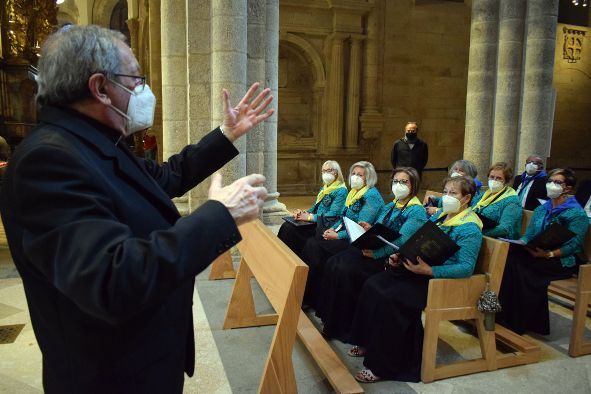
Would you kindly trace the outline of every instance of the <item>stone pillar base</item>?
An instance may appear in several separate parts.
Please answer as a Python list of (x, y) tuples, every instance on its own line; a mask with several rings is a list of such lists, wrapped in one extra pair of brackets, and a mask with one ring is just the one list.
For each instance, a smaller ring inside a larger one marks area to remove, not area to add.
[(263, 212), (262, 219), (264, 224), (269, 225), (279, 225), (283, 223), (282, 217), (290, 215), (290, 212), (286, 208), (285, 204), (279, 202), (278, 199), (280, 193), (270, 193), (267, 198), (263, 206)]

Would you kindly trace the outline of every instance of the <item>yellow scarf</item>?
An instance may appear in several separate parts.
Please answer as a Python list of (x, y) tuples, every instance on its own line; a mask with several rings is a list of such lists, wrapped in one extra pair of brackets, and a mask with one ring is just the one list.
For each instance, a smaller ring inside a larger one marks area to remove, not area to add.
[(339, 188), (346, 188), (345, 184), (339, 180), (335, 180), (329, 185), (324, 185), (322, 189), (320, 191), (317, 196), (316, 203), (317, 203), (322, 200), (325, 196), (338, 189)]
[[(474, 223), (482, 230), (483, 226), (482, 222), (478, 216), (472, 211), (472, 208), (468, 207), (463, 211), (457, 214), (449, 220), (442, 223), (441, 226), (450, 227), (459, 226), (468, 223)], [(443, 212), (438, 216), (438, 220), (440, 217), (448, 215)]]
[[(415, 205), (422, 205), (422, 204), (419, 199), (415, 196), (405, 205), (408, 207)], [(404, 207), (404, 204), (395, 199), (392, 201), (395, 203), (395, 207), (398, 209), (400, 209)]]
[(483, 196), (473, 208), (473, 210), (477, 210), (479, 208), (483, 208), (488, 206), (494, 200), (495, 203), (512, 196), (517, 196), (517, 194), (513, 188), (508, 186), (505, 186), (504, 190), (497, 192), (502, 194), (495, 200), (497, 193), (493, 194), (490, 189), (486, 190)]
[(367, 186), (364, 186), (364, 187), (358, 190), (354, 189), (351, 189), (348, 194), (346, 200), (345, 207), (349, 207), (354, 203), (360, 199), (368, 190)]

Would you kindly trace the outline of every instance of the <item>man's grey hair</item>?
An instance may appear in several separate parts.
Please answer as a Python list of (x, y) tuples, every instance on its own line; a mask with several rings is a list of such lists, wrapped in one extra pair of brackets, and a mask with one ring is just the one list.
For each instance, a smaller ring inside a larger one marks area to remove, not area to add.
[(377, 174), (374, 167), (370, 162), (366, 161), (360, 161), (353, 164), (350, 169), (349, 175), (349, 179), (355, 167), (360, 167), (365, 169), (365, 184), (368, 189), (376, 185), (378, 179)]
[(93, 73), (103, 73), (109, 78), (114, 78), (114, 74), (118, 72), (121, 57), (118, 42), (125, 42), (125, 36), (119, 32), (93, 25), (87, 26), (75, 26), (67, 30), (61, 30), (49, 36), (43, 46), (38, 66), (39, 73), (36, 80), (38, 84), (37, 102), (41, 105), (66, 105), (89, 97), (88, 80)]
[(477, 169), (473, 162), (472, 162), (468, 160), (458, 160), (453, 163), (449, 169), (448, 175), (451, 176), (451, 175), (454, 171), (455, 168), (459, 169), (463, 171), (465, 175), (467, 175), (473, 178), (476, 178), (478, 173), (477, 174)]
[(337, 177), (335, 178), (339, 181), (344, 182), (344, 179), (341, 168), (338, 162), (333, 160), (327, 160), (321, 167), (328, 166), (332, 169), (334, 169), (337, 173)]

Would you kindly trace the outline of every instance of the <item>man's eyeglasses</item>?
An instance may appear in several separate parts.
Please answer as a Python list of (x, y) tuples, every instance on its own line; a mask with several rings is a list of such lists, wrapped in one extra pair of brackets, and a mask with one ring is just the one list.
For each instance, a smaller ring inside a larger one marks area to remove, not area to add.
[(543, 163), (538, 161), (526, 161), (526, 164), (534, 164), (539, 166), (543, 165)]
[(146, 84), (146, 76), (129, 75), (125, 74), (112, 74), (116, 77), (121, 77), (130, 78), (134, 79), (135, 83), (134, 88), (133, 90), (139, 93), (143, 92), (144, 89)]

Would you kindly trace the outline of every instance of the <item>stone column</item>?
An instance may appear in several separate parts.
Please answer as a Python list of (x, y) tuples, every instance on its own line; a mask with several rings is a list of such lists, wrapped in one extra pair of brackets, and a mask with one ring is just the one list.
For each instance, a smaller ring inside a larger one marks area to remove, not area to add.
[[(211, 6), (211, 109), (212, 116), (211, 127), (217, 127), (222, 123), (223, 117), (222, 89), (225, 88), (230, 92), (231, 104), (236, 105), (245, 92), (247, 73), (247, 0), (226, 1), (212, 1)], [(246, 174), (246, 138), (241, 138), (234, 143), (240, 152), (239, 156), (226, 165), (221, 171), (224, 177), (224, 185)]]
[(356, 149), (358, 145), (360, 101), (361, 67), (361, 44), (364, 36), (355, 35), (351, 37), (350, 61), (349, 64), (347, 100), (346, 127), (345, 147), (349, 149)]
[(512, 168), (520, 167), (521, 163), (515, 163), (519, 118), (520, 103), (524, 29), (525, 21), (526, 0), (500, 0), (498, 58), (495, 105), (492, 162), (505, 162)]
[(473, 0), (472, 13), (468, 73), (464, 149), (463, 157), (474, 162), (480, 175), (485, 174), (490, 164), (492, 140), (493, 120), (493, 111), (497, 56), (498, 28), (499, 0)]
[(152, 130), (157, 137), (158, 151), (158, 158), (162, 161), (163, 147), (162, 120), (162, 95), (161, 40), (161, 27), (160, 0), (149, 0), (149, 44), (150, 52), (149, 61), (148, 78), (148, 82), (153, 92), (157, 99), (153, 125)]
[(130, 32), (130, 44), (132, 51), (135, 55), (141, 65), (141, 54), (139, 50), (139, 21), (137, 17), (127, 19), (126, 23)]
[(529, 0), (527, 4), (526, 23), (526, 42), (523, 93), (521, 112), (521, 123), (517, 161), (519, 165), (523, 164), (528, 156), (532, 154), (538, 154), (544, 157), (549, 157), (554, 113), (554, 101), (553, 78), (558, 8), (559, 0)]
[[(181, 150), (188, 143), (187, 84), (187, 61), (186, 50), (187, 46), (186, 37), (186, 9), (184, 0), (161, 1), (161, 49), (162, 71), (162, 103), (163, 143), (162, 148), (164, 160)], [(176, 201), (177, 207), (182, 214), (187, 214), (190, 209), (187, 198)]]
[(326, 114), (327, 112), (326, 145), (329, 149), (341, 148), (343, 145), (343, 119), (344, 97), (344, 70), (343, 47), (346, 36), (342, 34), (336, 33), (330, 37), (331, 43), (330, 68), (328, 82), (327, 103)]

